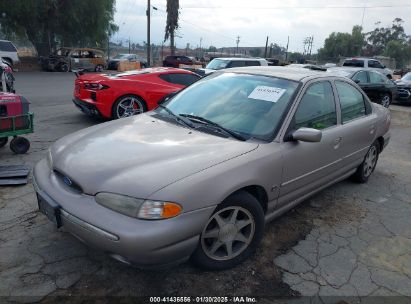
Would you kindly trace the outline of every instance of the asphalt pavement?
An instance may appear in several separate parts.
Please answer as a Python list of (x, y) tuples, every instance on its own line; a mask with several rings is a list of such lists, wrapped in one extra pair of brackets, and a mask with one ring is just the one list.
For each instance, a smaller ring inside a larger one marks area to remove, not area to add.
[[(261, 248), (249, 261), (232, 269), (219, 272), (202, 271), (187, 263), (165, 270), (150, 271), (133, 268), (111, 259), (104, 253), (86, 246), (63, 230), (57, 230), (37, 209), (37, 204), (32, 185), (0, 188), (0, 302), (31, 302), (35, 301), (68, 303), (98, 299), (105, 304), (104, 296), (119, 297), (160, 296), (263, 296), (274, 302), (341, 303), (411, 303), (411, 106), (392, 105), (392, 141), (381, 155), (376, 169), (368, 184), (360, 185), (347, 181), (340, 182), (298, 206), (267, 226)], [(44, 157), (49, 146), (60, 137), (80, 129), (105, 122), (87, 117), (77, 110), (71, 101), (75, 76), (70, 73), (22, 72), (16, 74), (16, 89), (31, 101), (31, 109), (35, 114), (35, 133), (27, 136), (32, 146), (27, 155), (14, 155), (7, 147), (0, 149), (0, 164), (26, 164), (32, 167), (37, 161)]]

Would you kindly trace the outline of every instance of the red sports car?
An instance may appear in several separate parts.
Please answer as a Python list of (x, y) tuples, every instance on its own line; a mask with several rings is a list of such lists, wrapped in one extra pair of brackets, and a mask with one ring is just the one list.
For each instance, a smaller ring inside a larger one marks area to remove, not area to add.
[(148, 69), (137, 70), (114, 75), (104, 74), (83, 74), (76, 78), (75, 82), (74, 97), (73, 102), (83, 112), (91, 116), (99, 116), (115, 119), (134, 115), (151, 110), (157, 106), (159, 101), (169, 94), (180, 90), (193, 83), (198, 80), (200, 76), (192, 72), (180, 69), (170, 68), (150, 68)]

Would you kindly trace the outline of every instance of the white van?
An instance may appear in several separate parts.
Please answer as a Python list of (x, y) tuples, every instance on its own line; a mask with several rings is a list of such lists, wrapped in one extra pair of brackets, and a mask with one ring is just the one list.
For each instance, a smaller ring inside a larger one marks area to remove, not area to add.
[(11, 41), (5, 40), (0, 40), (0, 57), (11, 66), (16, 65), (19, 61), (19, 59), (16, 48)]

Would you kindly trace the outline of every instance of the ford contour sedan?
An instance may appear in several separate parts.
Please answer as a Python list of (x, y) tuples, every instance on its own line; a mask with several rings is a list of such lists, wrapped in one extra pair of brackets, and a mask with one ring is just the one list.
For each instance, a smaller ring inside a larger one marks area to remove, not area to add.
[(143, 114), (94, 126), (69, 135), (57, 141), (51, 148), (47, 156), (34, 167), (33, 182), (38, 198), (39, 208), (57, 227), (61, 227), (88, 245), (105, 251), (115, 259), (142, 267), (149, 267), (172, 264), (189, 259), (205, 269), (225, 269), (241, 263), (257, 249), (262, 238), (265, 224), (319, 191), (337, 182), (350, 177), (359, 182), (366, 183), (375, 168), (379, 155), (389, 141), (390, 114), (387, 109), (371, 102), (353, 80), (328, 73), (293, 68), (273, 67), (245, 67), (219, 71), (193, 84), (167, 100), (154, 110)]

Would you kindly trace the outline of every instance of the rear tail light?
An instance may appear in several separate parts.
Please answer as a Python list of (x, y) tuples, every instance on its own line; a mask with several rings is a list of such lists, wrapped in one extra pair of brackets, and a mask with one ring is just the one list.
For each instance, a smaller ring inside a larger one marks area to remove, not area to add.
[(110, 87), (108, 86), (103, 84), (97, 83), (85, 83), (84, 86), (85, 89), (96, 90), (100, 90), (107, 89)]

